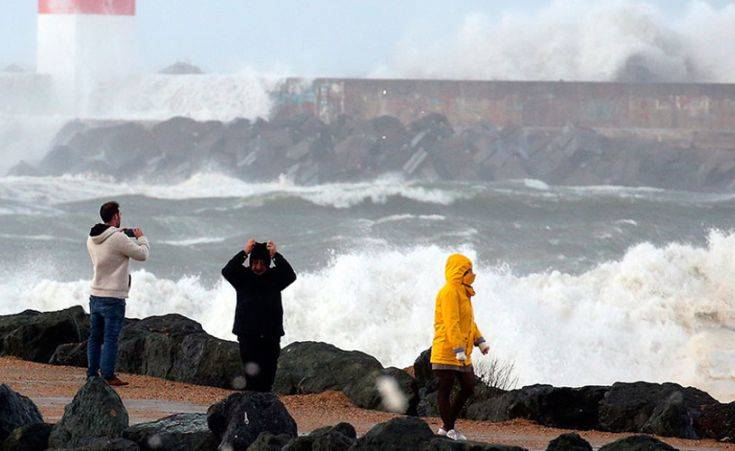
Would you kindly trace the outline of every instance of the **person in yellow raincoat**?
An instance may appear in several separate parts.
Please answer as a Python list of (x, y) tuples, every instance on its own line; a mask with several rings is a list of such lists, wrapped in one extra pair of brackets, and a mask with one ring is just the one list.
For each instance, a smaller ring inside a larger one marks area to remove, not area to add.
[[(467, 440), (455, 428), (455, 422), (465, 403), (474, 391), (474, 374), (471, 359), (473, 347), (478, 346), (483, 354), (487, 354), (489, 347), (475, 323), (471, 298), (476, 294), (472, 286), (475, 279), (471, 260), (460, 254), (454, 254), (448, 257), (445, 270), (446, 282), (436, 297), (434, 326), (435, 331), (430, 360), (433, 372), (438, 380), (438, 405), (443, 424), (437, 433), (456, 440)], [(450, 396), (455, 379), (459, 381), (461, 390), (451, 404)]]

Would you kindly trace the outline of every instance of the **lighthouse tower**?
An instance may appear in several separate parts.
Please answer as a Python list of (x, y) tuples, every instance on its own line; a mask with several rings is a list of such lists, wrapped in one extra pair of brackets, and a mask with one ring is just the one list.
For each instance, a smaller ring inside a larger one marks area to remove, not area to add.
[(136, 53), (135, 34), (135, 0), (39, 0), (37, 52), (37, 72), (50, 75), (57, 81), (67, 83), (76, 90), (91, 83), (109, 81), (129, 75), (133, 71)]

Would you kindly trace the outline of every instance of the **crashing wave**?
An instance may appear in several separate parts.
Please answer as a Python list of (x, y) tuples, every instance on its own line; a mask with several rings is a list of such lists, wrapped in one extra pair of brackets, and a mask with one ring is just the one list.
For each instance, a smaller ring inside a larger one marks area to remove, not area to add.
[[(735, 400), (735, 299), (735, 234), (712, 232), (706, 248), (674, 243), (661, 248), (645, 243), (631, 248), (621, 260), (604, 263), (578, 276), (556, 272), (518, 276), (499, 268), (479, 264), (474, 305), (477, 321), (499, 359), (515, 362), (521, 383), (549, 383), (557, 385), (605, 384), (628, 380), (673, 381), (702, 388), (725, 402)], [(300, 274), (299, 280), (284, 293), (287, 342), (298, 340), (327, 341), (343, 348), (362, 350), (378, 357), (384, 364), (405, 367), (431, 343), (434, 297), (443, 280), (443, 262), (449, 250), (434, 246), (416, 248), (353, 252), (336, 256), (322, 270)], [(234, 308), (234, 291), (222, 281), (208, 287), (195, 275), (176, 280), (160, 279), (147, 271), (135, 271), (127, 315), (137, 317), (175, 312), (197, 319), (212, 334), (232, 340), (229, 332)], [(88, 280), (65, 283), (35, 278), (32, 273), (6, 275), (0, 287), (0, 313), (15, 312), (19, 305), (40, 310), (58, 309), (88, 302)], [(463, 249), (472, 259), (477, 254), (471, 249)]]

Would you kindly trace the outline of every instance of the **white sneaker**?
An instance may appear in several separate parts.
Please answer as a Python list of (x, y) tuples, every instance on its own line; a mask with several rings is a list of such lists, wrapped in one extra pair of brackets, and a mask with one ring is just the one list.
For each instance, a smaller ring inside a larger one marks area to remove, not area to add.
[(447, 431), (442, 427), (440, 427), (437, 432), (436, 434), (440, 436), (445, 436), (447, 435)]
[(465, 436), (454, 429), (452, 429), (446, 433), (446, 436), (451, 439), (457, 441), (465, 441), (467, 440), (466, 436)]

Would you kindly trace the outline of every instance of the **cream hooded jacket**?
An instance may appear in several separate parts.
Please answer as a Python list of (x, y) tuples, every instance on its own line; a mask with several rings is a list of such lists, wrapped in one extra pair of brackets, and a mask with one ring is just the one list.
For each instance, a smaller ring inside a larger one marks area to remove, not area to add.
[(130, 287), (129, 266), (129, 258), (142, 262), (149, 258), (150, 246), (148, 239), (144, 236), (134, 240), (123, 233), (120, 229), (102, 224), (98, 224), (93, 227), (87, 240), (87, 248), (94, 267), (94, 274), (91, 286), (91, 294), (95, 296), (127, 299)]

